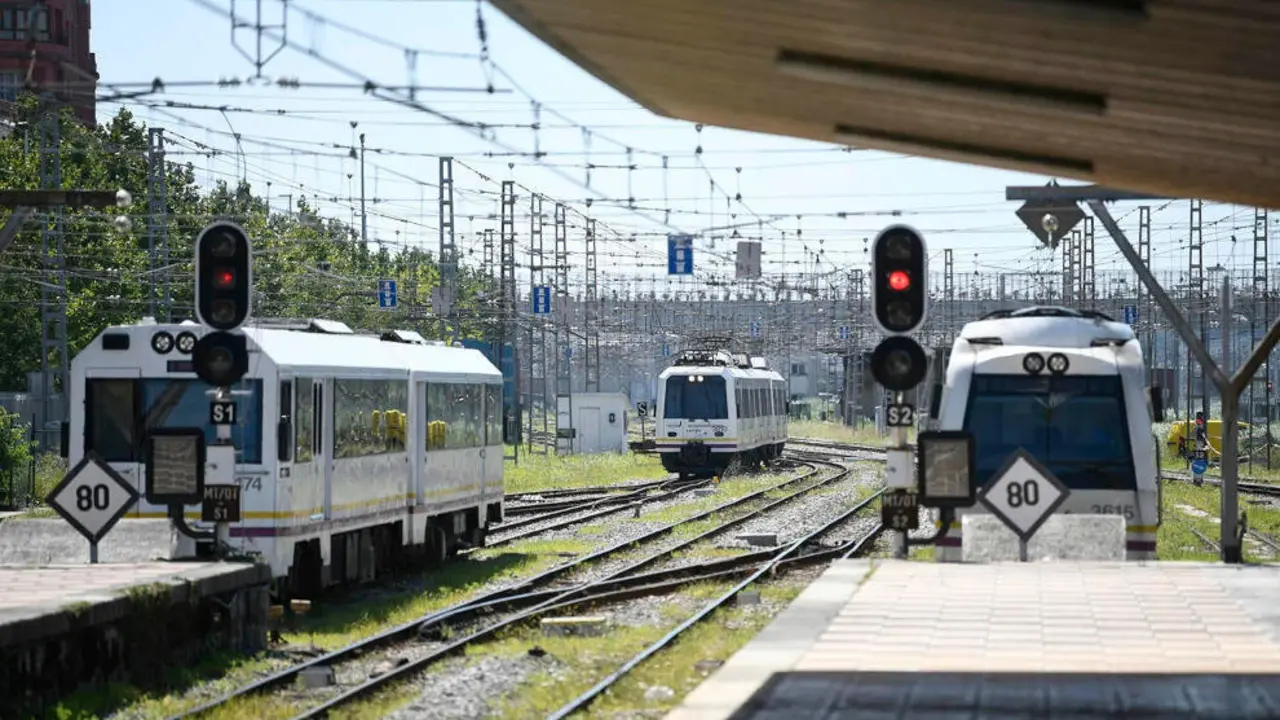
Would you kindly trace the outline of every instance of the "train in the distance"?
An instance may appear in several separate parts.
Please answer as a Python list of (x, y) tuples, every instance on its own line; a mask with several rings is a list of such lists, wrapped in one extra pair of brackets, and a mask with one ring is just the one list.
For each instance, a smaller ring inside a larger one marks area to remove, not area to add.
[(707, 477), (722, 472), (736, 462), (745, 465), (757, 465), (781, 456), (788, 433), (786, 382), (780, 374), (768, 368), (763, 358), (753, 358), (723, 350), (686, 350), (679, 354), (673, 365), (660, 374), (655, 436), (655, 445), (665, 469), (684, 477)]
[[(1098, 312), (1047, 306), (993, 312), (965, 325), (952, 348), (937, 418), (939, 430), (967, 430), (975, 437), (977, 485), (984, 486), (1016, 450), (1023, 447), (1072, 491), (1057, 513), (1120, 514), (1127, 524), (1127, 557), (1131, 560), (1154, 559), (1161, 508), (1158, 447), (1151, 425), (1164, 419), (1160, 391), (1149, 388), (1142, 350), (1131, 327)], [(987, 512), (981, 504), (958, 512), (952, 528), (937, 544), (936, 558), (941, 561), (960, 561), (963, 514)]]
[[(489, 526), (503, 519), (502, 377), (481, 352), (429, 342), (412, 332), (390, 331), (381, 335), (356, 334), (340, 322), (313, 320), (302, 323), (246, 326), (250, 371), (233, 391), (238, 408), (232, 435), (237, 451), (234, 477), (242, 490), (242, 518), (229, 529), (235, 550), (260, 556), (272, 569), (278, 595), (300, 598), (332, 585), (366, 581), (408, 561), (440, 562), (461, 547), (482, 545)], [(145, 324), (108, 327), (74, 358), (70, 380), (71, 414), (64, 438), (72, 465), (92, 450), (143, 494), (145, 439), (150, 428), (198, 427), (210, 442), (217, 436), (210, 420), (208, 385), (195, 376), (190, 352), (205, 329), (189, 321), (181, 324)], [(143, 500), (125, 518), (164, 518), (167, 510)], [(200, 520), (198, 505), (183, 513), (191, 522)]]

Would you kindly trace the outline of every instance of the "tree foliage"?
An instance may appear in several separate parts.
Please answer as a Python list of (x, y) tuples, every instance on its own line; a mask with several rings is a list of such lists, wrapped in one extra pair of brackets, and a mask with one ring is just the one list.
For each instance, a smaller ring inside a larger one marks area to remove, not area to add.
[[(429, 236), (410, 240), (410, 248), (367, 247), (348, 224), (320, 216), (303, 199), (295, 202), (291, 212), (272, 211), (247, 182), (204, 189), (197, 185), (193, 165), (166, 162), (165, 212), (151, 215), (147, 197), (147, 128), (126, 109), (92, 130), (77, 123), (69, 110), (60, 114), (60, 163), (63, 188), (130, 191), (136, 201), (127, 211), (133, 226), (123, 233), (113, 226), (116, 209), (62, 210), (68, 344), (73, 356), (107, 325), (134, 323), (151, 312), (151, 297), (161, 297), (164, 280), (169, 279), (173, 321), (193, 318), (193, 241), (200, 228), (216, 218), (241, 222), (254, 241), (255, 316), (261, 318), (326, 318), (339, 320), (357, 329), (378, 330), (393, 326), (438, 338), (438, 320), (430, 310), (430, 294), (440, 278), (435, 256), (421, 248), (433, 245)], [(42, 291), (58, 271), (53, 260), (42, 266), (42, 239), (53, 215), (38, 215), (30, 219), (0, 259), (0, 389), (23, 389), (26, 373), (40, 371), (42, 339)], [(17, 103), (14, 133), (0, 140), (0, 187), (29, 189), (41, 187), (41, 107), (29, 96)], [(468, 268), (459, 268), (458, 325), (450, 331), (455, 338), (481, 338), (493, 330), (487, 297), (495, 297), (489, 279)], [(378, 310), (375, 293), (377, 278), (398, 279), (400, 309), (393, 315)], [(158, 235), (167, 226), (168, 256), (151, 258), (152, 234)]]

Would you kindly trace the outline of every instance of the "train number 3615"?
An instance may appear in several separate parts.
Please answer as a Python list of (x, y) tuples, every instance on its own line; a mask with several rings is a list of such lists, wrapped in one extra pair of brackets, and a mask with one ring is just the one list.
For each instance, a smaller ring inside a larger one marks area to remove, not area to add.
[(1092, 514), (1113, 514), (1122, 515), (1127, 520), (1134, 520), (1136, 513), (1134, 506), (1130, 505), (1092, 505)]

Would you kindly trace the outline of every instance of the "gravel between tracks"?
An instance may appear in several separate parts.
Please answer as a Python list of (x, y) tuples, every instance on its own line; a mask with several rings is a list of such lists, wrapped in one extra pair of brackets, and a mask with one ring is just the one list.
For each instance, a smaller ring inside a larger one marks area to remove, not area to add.
[(549, 655), (508, 657), (492, 655), (476, 658), (455, 658), (445, 661), (433, 671), (415, 680), (419, 696), (414, 702), (386, 716), (390, 720), (457, 720), (477, 718), (493, 715), (497, 709), (495, 700), (519, 686), (527, 677), (540, 670), (553, 670), (561, 663)]
[[(550, 676), (544, 681), (551, 683), (563, 681), (573, 670), (572, 662), (564, 662), (546, 653), (533, 641), (522, 655), (491, 655), (451, 659), (415, 682), (418, 699), (386, 717), (390, 720), (455, 720), (496, 716), (504, 696), (515, 691), (535, 673), (544, 672)], [(674, 593), (669, 595), (640, 598), (589, 610), (590, 614), (605, 617), (608, 625), (616, 627), (653, 627), (670, 628), (705, 605), (710, 600)], [(785, 607), (785, 603), (761, 596), (759, 604), (737, 606), (749, 616), (774, 616)], [(790, 582), (808, 584), (822, 572), (822, 568), (799, 568), (787, 576)], [(639, 709), (613, 716), (630, 720), (662, 717), (666, 712)], [(696, 670), (707, 677), (720, 665), (713, 661), (707, 668)], [(746, 618), (727, 621), (727, 627), (733, 629), (746, 623)]]
[[(869, 493), (868, 489), (878, 482), (877, 474), (869, 468), (854, 467), (845, 479), (827, 487), (802, 496), (749, 521), (714, 539), (714, 546), (720, 548), (749, 549), (761, 549), (738, 538), (745, 534), (760, 534), (777, 533), (778, 546), (784, 546), (817, 529), (846, 511)], [(836, 531), (829, 537), (835, 537), (840, 531)]]

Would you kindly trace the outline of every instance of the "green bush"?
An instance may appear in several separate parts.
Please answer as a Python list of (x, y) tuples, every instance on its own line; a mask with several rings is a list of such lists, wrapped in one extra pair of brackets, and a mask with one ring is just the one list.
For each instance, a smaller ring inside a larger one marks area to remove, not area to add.
[(34, 443), (29, 440), (29, 432), (28, 425), (21, 421), (21, 417), (0, 407), (0, 473), (22, 471), (28, 471), (33, 458)]

